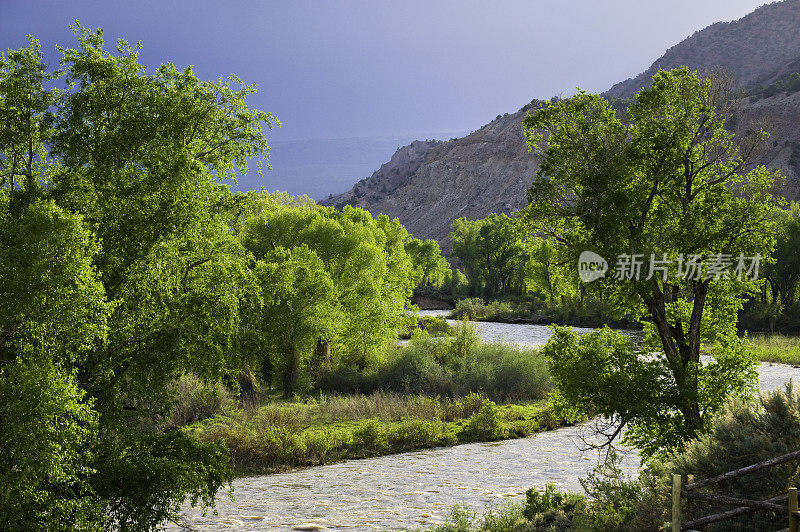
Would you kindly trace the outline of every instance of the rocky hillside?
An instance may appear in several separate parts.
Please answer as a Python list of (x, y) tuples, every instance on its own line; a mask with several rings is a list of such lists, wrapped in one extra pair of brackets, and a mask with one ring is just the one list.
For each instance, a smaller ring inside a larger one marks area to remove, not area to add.
[(322, 204), (340, 208), (347, 204), (364, 208), (375, 214), (382, 213), (398, 218), (416, 237), (437, 239), (445, 249), (449, 249), (448, 235), (451, 221), (462, 216), (472, 219), (483, 218), (490, 212), (510, 213), (524, 204), (525, 193), (538, 168), (536, 160), (527, 150), (522, 133), (522, 121), (526, 112), (521, 111), (503, 116), (465, 137), (444, 142), (416, 142), (397, 150), (393, 157), (370, 177), (358, 182), (351, 191), (323, 200)]
[[(370, 177), (359, 182), (349, 192), (328, 198), (320, 203), (339, 207), (349, 204), (398, 218), (417, 237), (438, 239), (445, 251), (451, 249), (448, 237), (451, 220), (462, 216), (472, 219), (482, 218), (491, 212), (510, 212), (524, 205), (526, 191), (538, 168), (536, 159), (528, 152), (522, 132), (524, 110), (502, 116), (466, 137), (445, 142), (417, 141), (397, 151), (392, 158)], [(800, 72), (800, 0), (788, 0), (762, 7), (736, 22), (713, 24), (672, 48), (647, 71), (612, 87), (605, 95), (616, 98), (629, 97), (645, 84), (659, 67), (670, 68), (686, 64), (694, 69), (704, 70), (722, 66), (732, 74), (740, 86), (749, 91), (742, 103), (735, 128), (741, 132), (756, 120), (764, 123), (771, 134), (770, 140), (759, 161), (783, 172), (789, 179), (782, 193), (794, 200), (800, 197), (800, 82), (797, 87), (789, 84), (793, 72)]]
[(631, 96), (642, 87), (649, 84), (652, 77), (660, 68), (666, 70), (682, 66), (701, 71), (721, 67), (730, 73), (740, 87), (751, 88), (760, 84), (769, 84), (779, 75), (785, 65), (800, 57), (800, 0), (788, 0), (762, 6), (741, 19), (730, 22), (719, 22), (699, 31), (671, 48), (645, 71), (635, 77), (616, 84), (606, 94), (612, 97), (623, 98)]

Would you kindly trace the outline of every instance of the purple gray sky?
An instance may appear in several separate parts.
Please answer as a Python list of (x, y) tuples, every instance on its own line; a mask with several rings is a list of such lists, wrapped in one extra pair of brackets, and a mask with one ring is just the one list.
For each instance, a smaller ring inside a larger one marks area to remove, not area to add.
[[(243, 1), (171, 0), (110, 1), (106, 0), (0, 0), (0, 50), (25, 46), (27, 32), (40, 39), (50, 64), (58, 62), (54, 44), (75, 45), (67, 24), (77, 19), (90, 28), (103, 27), (106, 39), (142, 40), (142, 62), (151, 66), (170, 61), (180, 68), (191, 63), (200, 78), (215, 78), (232, 72), (260, 88), (250, 105), (274, 113), (284, 126), (272, 134), (274, 173), (253, 186), (286, 189), (293, 193), (306, 192), (315, 197), (343, 190), (387, 160), (396, 147), (410, 138), (440, 138), (475, 130), (499, 114), (516, 111), (532, 99), (570, 93), (576, 86), (599, 92), (644, 70), (670, 47), (713, 22), (739, 19), (765, 2), (761, 0), (672, 0), (668, 2), (643, 2), (639, 0), (508, 1), (442, 0)], [(369, 157), (365, 155), (358, 170), (339, 168), (336, 175), (291, 176), (306, 162), (318, 170), (326, 161), (309, 160), (307, 152), (324, 139), (349, 139), (366, 137), (393, 139)], [(281, 159), (280, 148), (288, 145), (306, 156)]]

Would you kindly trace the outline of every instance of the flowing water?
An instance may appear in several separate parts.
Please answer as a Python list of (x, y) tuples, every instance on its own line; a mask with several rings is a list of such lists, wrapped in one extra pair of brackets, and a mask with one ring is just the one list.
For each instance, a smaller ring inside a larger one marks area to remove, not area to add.
[[(217, 515), (201, 516), (197, 509), (185, 508), (180, 523), (197, 530), (310, 530), (391, 530), (420, 528), (443, 522), (455, 504), (465, 504), (475, 511), (481, 511), (485, 506), (523, 500), (525, 491), (532, 486), (542, 487), (549, 482), (574, 491), (582, 491), (578, 479), (585, 476), (597, 464), (597, 451), (583, 451), (583, 439), (591, 434), (591, 425), (585, 424), (537, 434), (527, 438), (493, 443), (476, 443), (345, 462), (284, 473), (237, 479), (234, 483), (234, 500), (223, 494), (217, 501)], [(477, 327), (484, 340), (510, 342), (528, 346), (543, 345), (551, 333), (545, 326), (495, 323), (476, 323)], [(800, 368), (778, 364), (761, 364), (758, 370), (761, 390), (770, 390), (781, 386), (790, 379), (800, 380)], [(633, 475), (640, 463), (634, 451), (623, 454), (623, 469)], [(426, 314), (442, 314), (442, 311), (430, 311)], [(576, 328), (580, 333), (591, 330)]]

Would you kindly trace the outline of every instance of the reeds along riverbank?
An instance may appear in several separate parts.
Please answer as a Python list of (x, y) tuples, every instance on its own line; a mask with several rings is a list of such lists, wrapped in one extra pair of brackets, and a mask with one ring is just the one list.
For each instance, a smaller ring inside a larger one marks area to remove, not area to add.
[(238, 476), (269, 473), (300, 467), (320, 465), (353, 458), (361, 458), (462, 443), (523, 437), (539, 431), (552, 429), (566, 422), (554, 416), (546, 400), (499, 405), (476, 393), (459, 399), (435, 398), (416, 395), (404, 396), (392, 393), (377, 392), (370, 395), (338, 396), (311, 398), (296, 402), (273, 402), (251, 410), (237, 408), (183, 428), (200, 440), (224, 442), (230, 453), (232, 466)]

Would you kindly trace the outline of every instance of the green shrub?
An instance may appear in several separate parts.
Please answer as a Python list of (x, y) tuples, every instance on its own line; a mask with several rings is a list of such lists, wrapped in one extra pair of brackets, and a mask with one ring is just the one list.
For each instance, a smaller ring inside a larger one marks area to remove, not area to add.
[(231, 409), (234, 405), (234, 401), (228, 389), (220, 383), (214, 384), (206, 384), (192, 374), (184, 374), (175, 382), (173, 391), (174, 405), (167, 424), (169, 428), (182, 426), (206, 419)]
[(492, 301), (486, 304), (482, 298), (468, 298), (457, 301), (455, 307), (449, 317), (453, 319), (501, 321), (530, 314), (529, 310), (524, 302), (512, 305), (509, 301)]
[(465, 426), (463, 433), (465, 437), (472, 439), (486, 441), (500, 440), (506, 437), (507, 432), (504, 426), (504, 422), (502, 414), (494, 402), (489, 401), (477, 413), (470, 417)]
[(367, 455), (379, 455), (386, 452), (389, 447), (386, 432), (378, 419), (373, 418), (363, 421), (353, 430), (352, 437), (353, 437), (352, 446), (356, 453)]
[(626, 480), (620, 467), (621, 457), (611, 448), (606, 459), (591, 472), (586, 479), (579, 480), (587, 494), (592, 500), (591, 505), (591, 513), (593, 529), (611, 532), (629, 532), (634, 530), (633, 522), (636, 518), (637, 510), (643, 497), (641, 484), (636, 480)]
[(439, 419), (431, 420), (427, 420), (415, 418), (405, 418), (399, 425), (392, 428), (388, 431), (387, 439), (392, 449), (399, 451), (408, 449), (430, 447), (445, 445), (451, 445), (456, 443), (454, 434), (447, 432), (444, 423)]
[(553, 484), (548, 483), (542, 491), (532, 488), (526, 492), (526, 502), (522, 513), (530, 522), (532, 530), (537, 530), (558, 532), (576, 529), (588, 529), (587, 500), (585, 496), (561, 491), (558, 487)]
[(421, 328), (427, 332), (432, 336), (446, 336), (453, 333), (453, 327), (444, 319), (439, 317), (426, 315), (420, 317), (419, 321)]
[(491, 343), (480, 343), (475, 348), (475, 364), (463, 376), (462, 388), (483, 393), (495, 401), (516, 401), (545, 398), (552, 387), (549, 368), (544, 357), (538, 350), (523, 348), (511, 344)]
[[(683, 475), (692, 474), (699, 480), (737, 469), (797, 450), (800, 446), (800, 395), (790, 383), (784, 389), (762, 395), (759, 401), (748, 402), (740, 401), (731, 402), (713, 421), (709, 432), (687, 445), (684, 451), (674, 455), (668, 464), (672, 471)], [(762, 500), (785, 493), (788, 487), (800, 484), (800, 467), (795, 460), (780, 465), (764, 469), (709, 488), (712, 492), (749, 499)], [(752, 529), (776, 529), (785, 526), (782, 520), (759, 512), (746, 524)], [(700, 515), (713, 512), (720, 507), (711, 504), (699, 503), (695, 505)]]
[(424, 315), (419, 317), (415, 315), (411, 324), (400, 331), (399, 336), (402, 339), (408, 339), (415, 335), (418, 331), (422, 331), (430, 336), (437, 337), (447, 336), (453, 334), (453, 329), (446, 320), (437, 316)]

